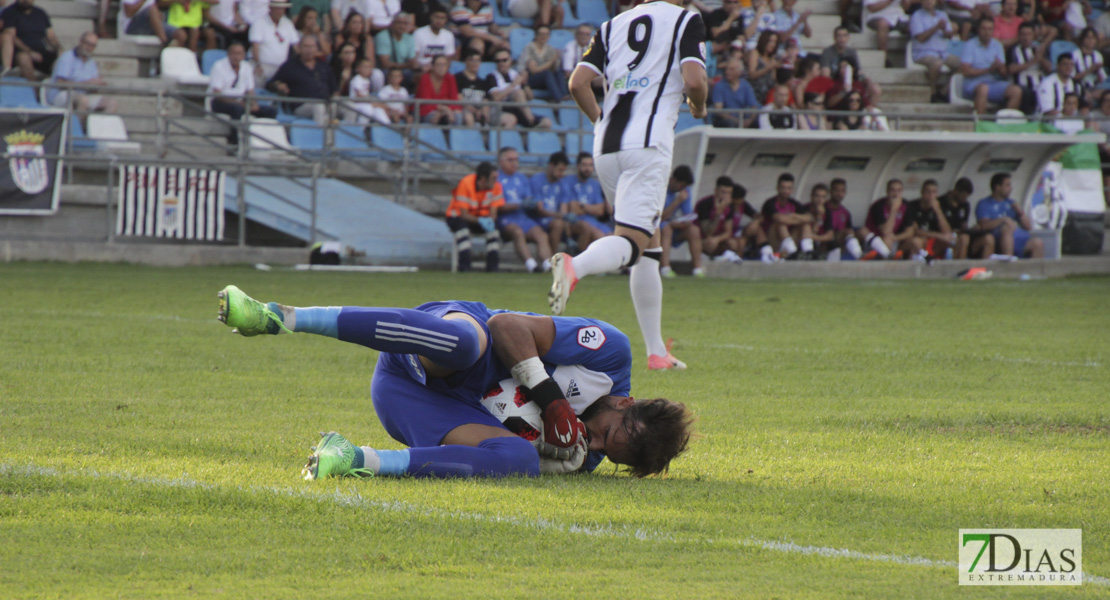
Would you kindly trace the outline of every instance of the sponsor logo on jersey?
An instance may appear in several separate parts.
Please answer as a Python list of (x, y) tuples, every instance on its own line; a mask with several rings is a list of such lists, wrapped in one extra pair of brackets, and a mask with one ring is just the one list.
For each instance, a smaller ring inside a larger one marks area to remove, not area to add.
[(637, 78), (633, 78), (631, 72), (625, 76), (614, 81), (612, 86), (614, 90), (646, 88), (651, 84), (651, 78), (647, 76)]
[(598, 350), (604, 343), (606, 338), (604, 333), (600, 327), (594, 326), (584, 327), (579, 329), (577, 335), (577, 340), (579, 345), (591, 350)]
[(580, 391), (575, 380), (572, 378), (566, 390), (565, 397), (568, 399), (572, 397), (576, 397), (581, 395)]

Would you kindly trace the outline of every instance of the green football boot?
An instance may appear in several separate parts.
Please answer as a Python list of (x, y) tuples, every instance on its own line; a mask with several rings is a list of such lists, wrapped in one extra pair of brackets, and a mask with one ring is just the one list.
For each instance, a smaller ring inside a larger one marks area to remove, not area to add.
[(348, 476), (374, 477), (373, 471), (361, 468), (352, 468), (356, 447), (344, 437), (334, 431), (326, 434), (321, 432), (322, 438), (302, 471), (305, 480), (314, 480), (332, 476), (340, 477)]
[(219, 306), (218, 320), (234, 328), (233, 332), (246, 336), (253, 336), (263, 334), (278, 334), (283, 332), (292, 333), (284, 324), (277, 303), (272, 303), (265, 305), (249, 296), (233, 284), (218, 292)]

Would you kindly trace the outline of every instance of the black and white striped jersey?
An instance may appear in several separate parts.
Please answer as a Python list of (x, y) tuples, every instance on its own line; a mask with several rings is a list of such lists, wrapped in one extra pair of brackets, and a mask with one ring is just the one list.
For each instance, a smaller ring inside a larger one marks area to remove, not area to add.
[(603, 75), (607, 83), (600, 122), (595, 126), (595, 156), (625, 150), (653, 147), (670, 154), (673, 148), (674, 132), (684, 91), (681, 65), (689, 61), (695, 61), (704, 67), (706, 30), (701, 15), (661, 0), (653, 0), (621, 14), (602, 25), (578, 64)]

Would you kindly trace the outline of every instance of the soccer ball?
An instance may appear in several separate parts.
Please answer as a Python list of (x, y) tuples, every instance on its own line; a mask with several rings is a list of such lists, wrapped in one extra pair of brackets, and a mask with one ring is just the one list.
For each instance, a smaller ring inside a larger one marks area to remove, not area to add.
[(484, 407), (499, 420), (508, 429), (515, 434), (536, 444), (541, 440), (543, 431), (543, 423), (541, 410), (537, 404), (526, 399), (521, 388), (514, 379), (510, 378), (501, 381), (484, 395), (481, 401)]

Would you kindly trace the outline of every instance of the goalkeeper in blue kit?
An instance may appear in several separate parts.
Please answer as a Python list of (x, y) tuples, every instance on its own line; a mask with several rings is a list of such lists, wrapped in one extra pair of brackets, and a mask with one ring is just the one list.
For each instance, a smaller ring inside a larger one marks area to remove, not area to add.
[[(243, 336), (300, 332), (322, 335), (381, 351), (371, 382), (371, 397), (377, 416), (391, 437), (409, 448), (402, 450), (382, 450), (356, 446), (337, 433), (327, 433), (319, 442), (303, 471), (306, 479), (340, 476), (488, 477), (591, 471), (606, 457), (638, 477), (663, 472), (688, 443), (694, 419), (683, 404), (664, 399), (634, 400), (630, 394), (631, 352), (627, 336), (607, 322), (579, 317), (553, 317), (487, 308), (483, 303), (458, 301), (432, 302), (413, 308), (341, 307), (293, 307), (256, 301), (232, 285), (219, 292), (219, 319)], [(483, 394), (511, 375), (527, 397), (542, 409), (543, 437), (537, 446), (507, 430), (480, 402)]]

